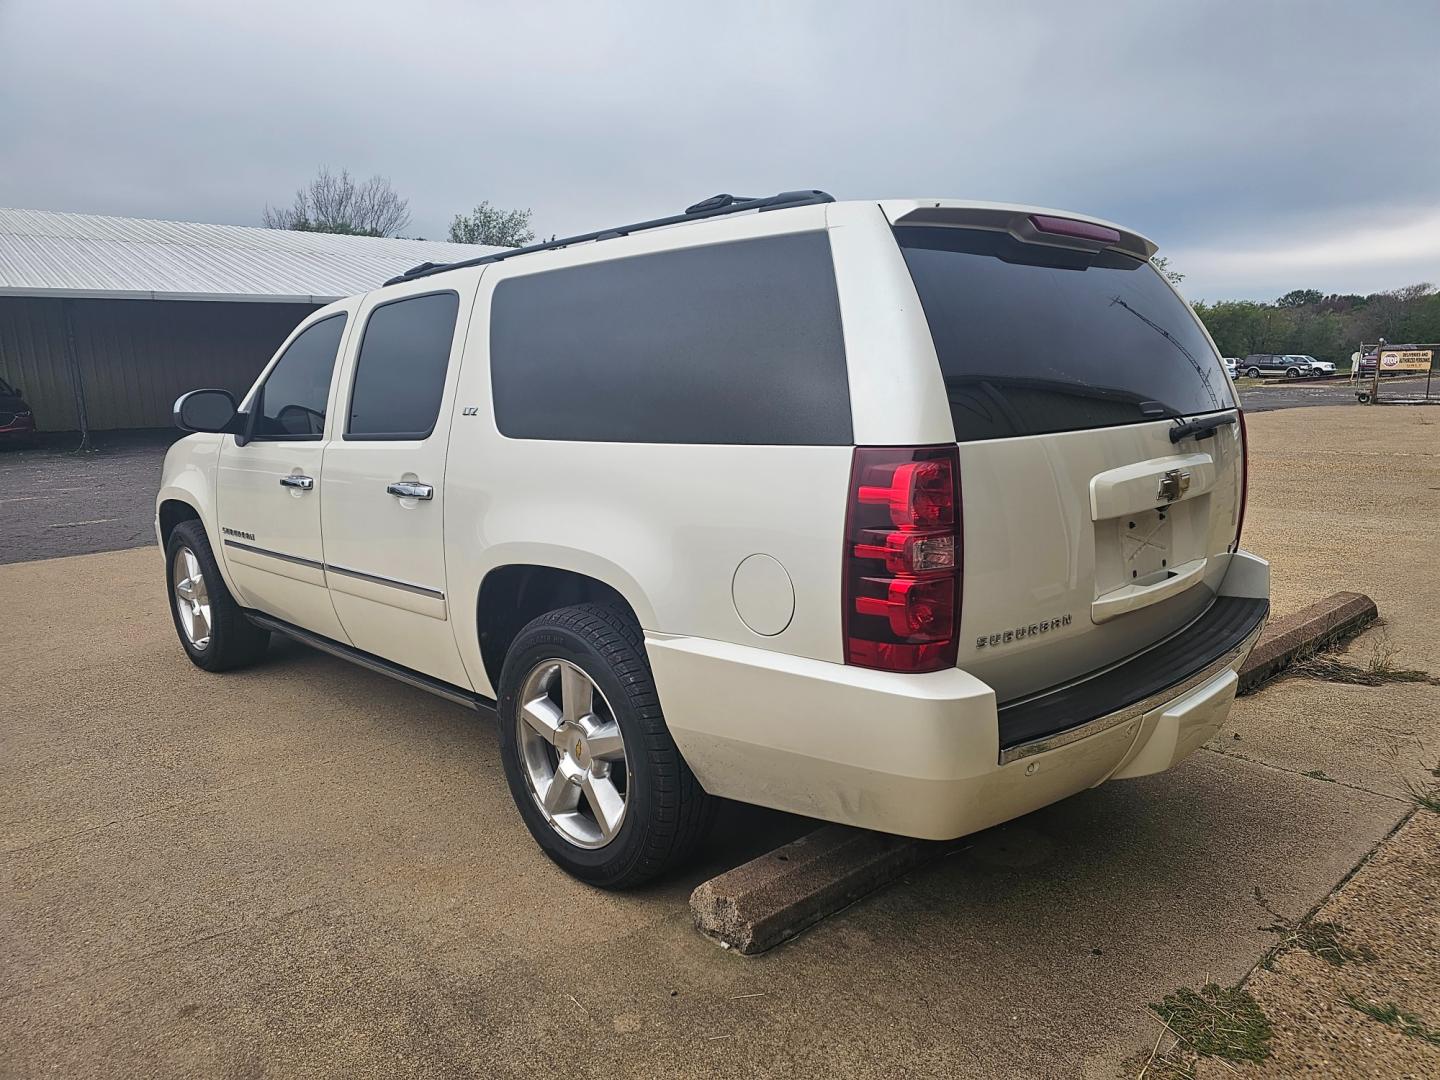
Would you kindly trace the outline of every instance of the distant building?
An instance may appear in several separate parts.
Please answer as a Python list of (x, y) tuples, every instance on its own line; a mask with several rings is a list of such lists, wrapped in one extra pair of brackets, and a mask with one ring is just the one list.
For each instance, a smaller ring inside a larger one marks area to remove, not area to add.
[(0, 377), (23, 390), (41, 431), (79, 430), (83, 408), (89, 430), (170, 426), (173, 400), (187, 390), (208, 386), (225, 387), (240, 396), (295, 325), (317, 306), (371, 289), (415, 264), (467, 259), (494, 249), (445, 243), (0, 208)]

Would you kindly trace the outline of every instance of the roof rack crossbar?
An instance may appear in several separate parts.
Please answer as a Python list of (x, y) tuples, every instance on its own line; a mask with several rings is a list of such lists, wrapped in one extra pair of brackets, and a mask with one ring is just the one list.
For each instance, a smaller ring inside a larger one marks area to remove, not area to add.
[(493, 263), (532, 253), (563, 248), (575, 244), (597, 241), (706, 218), (755, 210), (763, 211), (834, 202), (832, 195), (820, 190), (796, 190), (765, 197), (745, 197), (723, 194), (713, 196), (692, 205), (681, 214), (576, 235), (450, 263), (424, 263), (386, 281), (386, 286), (401, 283), (456, 269)]

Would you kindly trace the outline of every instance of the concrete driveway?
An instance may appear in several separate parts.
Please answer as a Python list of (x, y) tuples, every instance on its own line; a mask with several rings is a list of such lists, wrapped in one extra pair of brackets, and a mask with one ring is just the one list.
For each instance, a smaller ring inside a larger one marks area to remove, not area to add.
[[(1170, 775), (1105, 786), (976, 838), (964, 849), (759, 959), (725, 953), (693, 932), (685, 899), (698, 880), (797, 834), (805, 821), (733, 807), (702, 865), (684, 877), (632, 895), (601, 894), (570, 881), (537, 852), (512, 808), (490, 726), (464, 710), (297, 646), (277, 645), (264, 666), (227, 676), (207, 676), (183, 660), (166, 613), (158, 553), (145, 549), (0, 566), (9, 617), (0, 627), (0, 689), (5, 703), (0, 772), (0, 1076), (136, 1076), (1110, 1076), (1158, 1031), (1144, 1007), (1179, 985), (1238, 979), (1274, 940), (1253, 890), (1288, 919), (1311, 910), (1405, 813), (1400, 776), (1422, 767), (1399, 743), (1440, 746), (1436, 687), (1345, 687), (1286, 679), (1241, 702), (1221, 739)], [(1440, 489), (1436, 410), (1294, 410), (1251, 418), (1253, 490), (1246, 544), (1276, 561), (1276, 610), (1290, 610), (1340, 587), (1371, 592), (1389, 624), (1383, 631), (1421, 662), (1437, 650), (1434, 575), (1416, 576), (1411, 553), (1437, 551)]]

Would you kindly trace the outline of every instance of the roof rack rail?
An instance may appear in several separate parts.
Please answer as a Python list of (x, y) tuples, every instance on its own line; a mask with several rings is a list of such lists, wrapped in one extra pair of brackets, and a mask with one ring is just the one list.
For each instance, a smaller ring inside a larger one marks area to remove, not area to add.
[(424, 263), (386, 281), (386, 286), (401, 283), (456, 269), (503, 261), (517, 256), (562, 248), (576, 244), (606, 239), (706, 218), (754, 210), (763, 211), (834, 202), (833, 196), (821, 190), (796, 190), (765, 197), (745, 197), (728, 194), (718, 194), (690, 206), (682, 214), (576, 235), (451, 263)]

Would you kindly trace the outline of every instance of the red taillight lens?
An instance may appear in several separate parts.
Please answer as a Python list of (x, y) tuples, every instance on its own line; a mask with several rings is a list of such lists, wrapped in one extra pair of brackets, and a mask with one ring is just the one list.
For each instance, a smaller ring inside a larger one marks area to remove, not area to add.
[(1121, 237), (1117, 230), (1091, 223), (1050, 215), (1031, 215), (1030, 222), (1037, 231), (1041, 232), (1078, 238), (1108, 244), (1117, 244)]
[(1248, 433), (1243, 409), (1237, 407), (1241, 474), (1240, 481), (1239, 504), (1234, 542), (1231, 550), (1237, 552), (1240, 548), (1241, 538), (1248, 499)]
[(960, 508), (958, 450), (956, 446), (913, 448), (855, 448), (846, 529), (844, 618), (847, 663), (904, 672), (934, 671), (954, 666), (957, 657), (961, 575)]

